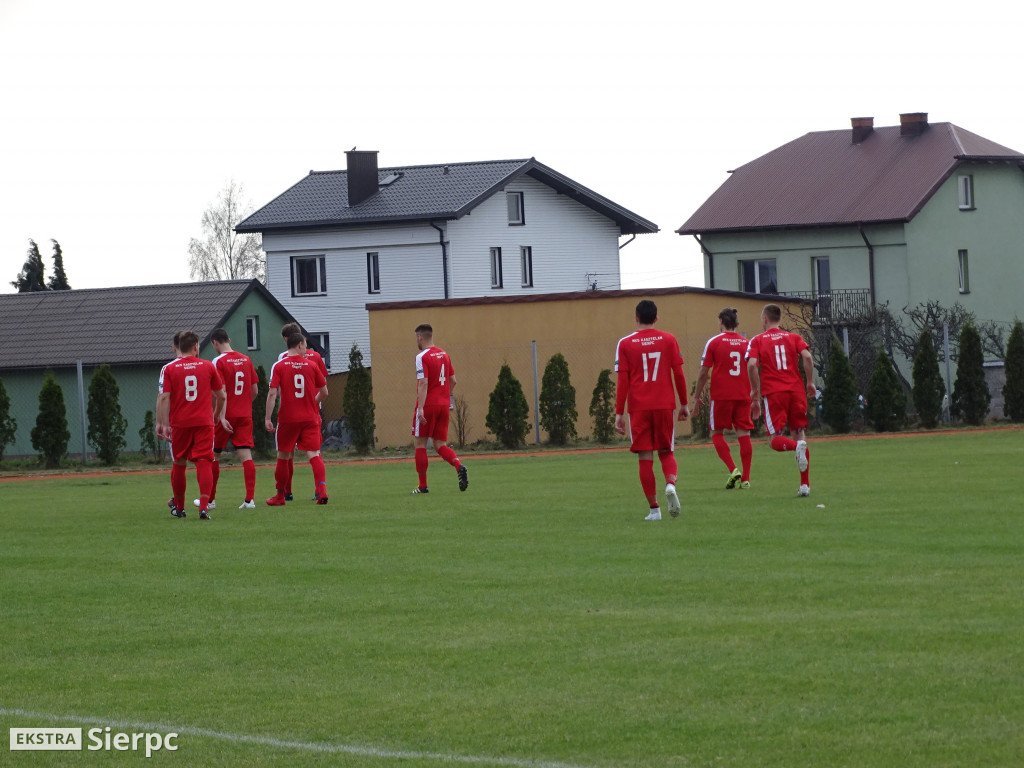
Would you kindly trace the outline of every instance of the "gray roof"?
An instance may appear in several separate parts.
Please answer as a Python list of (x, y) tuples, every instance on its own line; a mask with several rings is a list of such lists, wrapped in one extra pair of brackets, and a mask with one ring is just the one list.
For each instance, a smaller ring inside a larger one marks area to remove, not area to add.
[(150, 364), (167, 362), (173, 357), (172, 338), (177, 330), (192, 329), (199, 334), (204, 346), (213, 330), (223, 325), (243, 299), (253, 291), (259, 292), (286, 318), (292, 317), (257, 279), (225, 281), (62, 291), (44, 291), (0, 295), (0, 370), (74, 366), (79, 358), (85, 366)]
[(238, 233), (380, 224), (415, 221), (441, 221), (461, 218), (482, 202), (522, 175), (528, 175), (615, 221), (623, 234), (653, 233), (658, 231), (658, 226), (532, 159), (383, 168), (378, 169), (378, 183), (396, 174), (398, 178), (358, 205), (348, 207), (347, 170), (313, 172), (236, 226)]
[(1024, 163), (1024, 155), (949, 123), (935, 123), (916, 136), (902, 136), (900, 126), (874, 128), (859, 144), (851, 141), (851, 129), (809, 133), (738, 168), (677, 231), (681, 234), (784, 228), (836, 226), (875, 222), (908, 222), (917, 214), (941, 185), (961, 165), (967, 162)]

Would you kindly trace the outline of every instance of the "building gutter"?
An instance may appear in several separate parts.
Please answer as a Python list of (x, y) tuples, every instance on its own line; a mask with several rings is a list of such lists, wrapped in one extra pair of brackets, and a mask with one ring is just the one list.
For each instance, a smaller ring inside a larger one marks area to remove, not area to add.
[(871, 306), (873, 310), (876, 305), (875, 272), (874, 261), (874, 250), (873, 246), (867, 238), (863, 227), (863, 223), (858, 223), (858, 230), (868, 250), (869, 266), (869, 286)]
[(624, 248), (636, 239), (637, 235), (634, 233), (631, 238), (624, 243), (618, 246), (618, 249), (621, 250)]
[(702, 251), (708, 260), (708, 273), (710, 286), (709, 284), (708, 288), (715, 288), (714, 271), (714, 256), (705, 246), (698, 235), (693, 233), (693, 237), (700, 247)]
[(444, 299), (450, 299), (449, 291), (448, 260), (448, 254), (445, 239), (445, 234), (443, 229), (432, 222), (429, 225), (439, 232), (439, 241), (442, 253), (442, 262), (444, 293)]

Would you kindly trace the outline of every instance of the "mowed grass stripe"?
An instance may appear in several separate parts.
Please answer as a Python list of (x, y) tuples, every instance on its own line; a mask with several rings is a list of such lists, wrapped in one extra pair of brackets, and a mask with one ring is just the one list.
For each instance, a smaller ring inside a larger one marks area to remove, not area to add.
[[(682, 517), (646, 524), (634, 458), (626, 453), (514, 458), (471, 463), (471, 490), (461, 495), (450, 467), (432, 462), (429, 497), (408, 496), (416, 477), (408, 465), (329, 467), (330, 506), (314, 507), (308, 466), (297, 466), (296, 503), (283, 510), (230, 508), (233, 474), (226, 472), (214, 521), (174, 520), (165, 512), (166, 478), (80, 479), (5, 486), (1, 665), (5, 705), (43, 712), (130, 713), (142, 722), (183, 722), (217, 731), (307, 743), (368, 744), (385, 751), (472, 755), (602, 766), (725, 765), (1002, 765), (1022, 763), (1022, 579), (1021, 492), (1014, 482), (996, 481), (999, 467), (1019, 465), (1024, 436), (1004, 432), (811, 444), (812, 497), (796, 500), (796, 463), (757, 444), (751, 492), (722, 490), (726, 473), (712, 450), (680, 452)], [(196, 745), (200, 757), (234, 766), (275, 759), (269, 746)], [(346, 755), (346, 766), (381, 763)], [(287, 764), (320, 764), (312, 753)], [(273, 483), (264, 469), (258, 487)]]

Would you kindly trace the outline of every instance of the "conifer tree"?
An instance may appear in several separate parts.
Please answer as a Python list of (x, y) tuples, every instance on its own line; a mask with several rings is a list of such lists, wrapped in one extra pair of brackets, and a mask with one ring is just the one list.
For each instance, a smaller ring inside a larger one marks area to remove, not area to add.
[(540, 421), (543, 428), (548, 432), (551, 444), (565, 445), (568, 441), (577, 437), (575, 424), (578, 417), (576, 406), (576, 392), (570, 381), (570, 374), (567, 361), (562, 353), (558, 353), (549, 360), (544, 371), (539, 399)]
[(962, 417), (966, 423), (973, 425), (981, 425), (987, 415), (991, 398), (985, 377), (983, 352), (980, 335), (972, 323), (966, 323), (962, 328), (959, 339), (959, 354), (956, 377), (951, 402), (951, 411), (953, 415)]
[(372, 400), (372, 383), (370, 371), (363, 365), (363, 356), (357, 344), (353, 344), (349, 354), (349, 369), (342, 403), (354, 449), (360, 454), (367, 454), (374, 447), (374, 437), (375, 423), (374, 419), (375, 405)]
[(529, 407), (521, 385), (508, 364), (504, 364), (501, 368), (496, 386), (489, 398), (489, 407), (485, 422), (487, 429), (494, 434), (500, 443), (507, 448), (513, 449), (524, 443), (530, 428), (528, 420)]
[(149, 455), (154, 459), (158, 458), (159, 448), (159, 443), (155, 434), (155, 419), (153, 410), (147, 410), (144, 416), (144, 422), (139, 431), (140, 441), (140, 449), (143, 456)]
[(15, 281), (10, 284), (20, 292), (26, 292), (45, 291), (47, 288), (44, 277), (45, 267), (35, 241), (30, 239), (25, 264)]
[(906, 398), (891, 360), (882, 347), (879, 351), (868, 389), (865, 417), (877, 432), (898, 430), (906, 420)]
[(275, 445), (272, 433), (267, 432), (265, 428), (267, 396), (269, 392), (269, 381), (264, 366), (260, 365), (256, 367), (257, 379), (257, 398), (253, 401), (254, 449), (254, 454), (261, 458), (270, 458), (273, 454)]
[(87, 437), (89, 444), (96, 448), (99, 459), (107, 466), (117, 463), (121, 449), (126, 446), (125, 436), (127, 421), (123, 416), (119, 402), (119, 387), (109, 365), (103, 364), (95, 370), (89, 384), (87, 409), (88, 425)]
[(13, 443), (17, 432), (17, 421), (11, 414), (11, 402), (2, 379), (0, 377), (0, 460), (2, 460), (7, 445)]
[(1014, 324), (1007, 343), (1004, 361), (1006, 381), (1002, 391), (1004, 398), (1004, 415), (1013, 422), (1024, 422), (1024, 325), (1018, 319)]
[(70, 439), (63, 391), (54, 376), (53, 372), (48, 370), (45, 375), (39, 398), (39, 411), (35, 425), (31, 431), (31, 442), (34, 449), (40, 454), (40, 458), (47, 468), (57, 468), (66, 455)]
[(945, 394), (945, 387), (941, 375), (937, 353), (930, 330), (924, 329), (919, 337), (918, 351), (914, 358), (912, 375), (913, 381), (912, 395), (918, 418), (922, 426), (929, 429), (938, 425), (942, 411), (942, 401)]
[(594, 439), (601, 443), (610, 443), (614, 436), (615, 406), (615, 385), (611, 378), (611, 369), (604, 369), (600, 373), (595, 387), (593, 391), (589, 412), (594, 422)]
[(852, 367), (839, 339), (833, 336), (829, 354), (828, 372), (822, 396), (822, 419), (835, 433), (847, 433), (851, 429), (853, 409), (857, 406), (857, 392), (855, 379)]
[(51, 239), (53, 246), (53, 253), (54, 271), (47, 284), (49, 290), (57, 291), (60, 290), (71, 290), (64, 268), (62, 252), (60, 245), (55, 239)]

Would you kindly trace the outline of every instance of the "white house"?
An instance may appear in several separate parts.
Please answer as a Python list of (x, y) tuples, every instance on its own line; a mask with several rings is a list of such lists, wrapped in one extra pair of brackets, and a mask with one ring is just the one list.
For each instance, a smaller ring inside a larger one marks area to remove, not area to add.
[(345, 171), (313, 172), (238, 225), (237, 233), (260, 232), (267, 258), (267, 288), (328, 353), (331, 372), (347, 370), (349, 349), (356, 342), (370, 365), (368, 303), (549, 293), (620, 288), (619, 237), (659, 231), (656, 225), (532, 159), (378, 169), (376, 152), (349, 151)]

